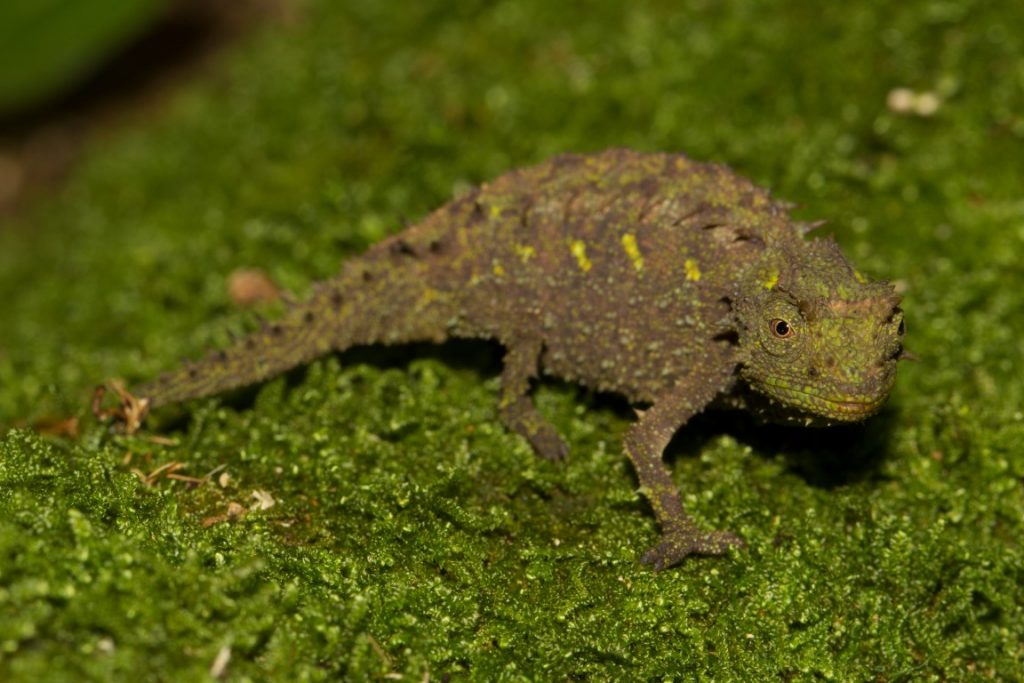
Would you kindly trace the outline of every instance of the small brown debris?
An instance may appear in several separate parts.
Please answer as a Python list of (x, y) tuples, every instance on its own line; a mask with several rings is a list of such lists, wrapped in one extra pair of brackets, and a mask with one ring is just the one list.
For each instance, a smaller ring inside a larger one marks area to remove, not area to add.
[(222, 522), (227, 519), (227, 514), (221, 514), (219, 515), (215, 515), (204, 518), (200, 523), (203, 528), (207, 528), (214, 525)]
[(50, 416), (36, 421), (32, 426), (35, 431), (40, 434), (50, 436), (75, 439), (79, 436), (79, 418), (76, 416), (65, 418), (54, 417)]
[(258, 304), (276, 301), (282, 298), (281, 290), (264, 271), (254, 268), (241, 268), (234, 271), (228, 276), (228, 292), (232, 302), (239, 306), (248, 307)]
[[(111, 380), (108, 384), (97, 386), (94, 392), (91, 408), (95, 418), (103, 423), (112, 420), (128, 435), (133, 434), (138, 431), (148, 413), (149, 399), (136, 397), (126, 390), (121, 380)], [(108, 386), (120, 398), (120, 403), (116, 408), (108, 409), (103, 408), (103, 401), (106, 395)]]
[(236, 502), (232, 501), (228, 504), (226, 512), (221, 514), (211, 516), (203, 519), (200, 526), (207, 528), (216, 524), (228, 521), (233, 521), (242, 518), (247, 512), (246, 508)]
[(229, 645), (224, 645), (219, 650), (208, 672), (211, 678), (217, 679), (222, 678), (226, 672), (229, 663), (231, 659), (231, 649)]
[(276, 503), (276, 501), (268, 491), (262, 490), (253, 490), (252, 497), (256, 499), (256, 503), (252, 505), (252, 509), (263, 511), (273, 507)]
[(173, 461), (164, 464), (158, 467), (147, 474), (136, 468), (132, 468), (130, 471), (140, 478), (144, 485), (151, 488), (161, 477), (172, 479), (191, 481), (203, 481), (192, 477), (188, 477), (175, 473), (185, 467), (185, 463)]
[(367, 633), (366, 636), (371, 647), (389, 669), (393, 667), (393, 661), (392, 659), (372, 634)]
[(167, 478), (173, 480), (180, 481), (196, 485), (200, 485), (206, 482), (206, 478), (171, 473), (167, 475)]
[(914, 115), (922, 117), (929, 117), (935, 114), (943, 103), (941, 97), (936, 92), (916, 92), (907, 88), (895, 88), (888, 93), (886, 103), (888, 108), (895, 113), (906, 115)]
[(25, 175), (23, 166), (18, 159), (10, 155), (0, 153), (0, 206), (12, 204), (22, 191)]

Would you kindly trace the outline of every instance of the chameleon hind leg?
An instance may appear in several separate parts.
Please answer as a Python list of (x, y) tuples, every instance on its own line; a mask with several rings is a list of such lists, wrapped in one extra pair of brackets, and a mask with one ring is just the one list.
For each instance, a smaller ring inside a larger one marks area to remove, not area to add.
[(539, 359), (543, 346), (540, 341), (516, 341), (509, 344), (504, 361), (500, 405), (501, 419), (508, 429), (524, 437), (539, 456), (551, 460), (559, 460), (568, 456), (568, 447), (555, 428), (537, 409), (530, 395), (530, 381), (538, 376)]

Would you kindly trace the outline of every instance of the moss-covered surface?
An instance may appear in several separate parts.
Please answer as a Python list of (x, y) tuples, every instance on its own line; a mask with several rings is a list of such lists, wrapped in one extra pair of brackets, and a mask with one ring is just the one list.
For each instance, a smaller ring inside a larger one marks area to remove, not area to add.
[[(1006, 2), (702, 2), (560, 3), (511, 1), (454, 3), (306, 2), (295, 26), (264, 32), (230, 54), (222, 71), (177, 97), (158, 121), (100, 141), (60, 197), (40, 204), (0, 234), (0, 427), (82, 414), (81, 436), (75, 440), (15, 429), (0, 438), (0, 680), (202, 680), (216, 663), (228, 680), (331, 680), (339, 677), (474, 680), (1020, 680), (1024, 675), (1024, 268), (1024, 34), (1024, 6)], [(696, 158), (723, 161), (804, 206), (802, 216), (832, 218), (831, 229), (864, 272), (897, 279), (906, 295), (909, 346), (922, 360), (904, 368), (886, 413), (852, 432), (804, 432), (756, 427), (734, 416), (704, 417), (682, 432), (670, 458), (689, 508), (708, 525), (740, 531), (750, 546), (728, 558), (694, 560), (656, 575), (636, 561), (657, 532), (618, 445), (629, 415), (617, 402), (554, 383), (540, 387), (539, 401), (574, 447), (568, 465), (540, 462), (497, 422), (496, 349), (473, 345), (340, 355), (227, 402), (203, 401), (163, 413), (147, 433), (118, 438), (84, 416), (93, 384), (106, 377), (143, 379), (252, 325), (250, 314), (232, 307), (224, 283), (232, 268), (255, 265), (300, 294), (349, 256), (443, 202), (461, 187), (564, 150), (593, 150), (612, 145), (685, 151)], [(942, 103), (931, 117), (893, 112), (885, 101), (896, 86), (936, 93)], [(200, 485), (166, 475), (205, 477)]]

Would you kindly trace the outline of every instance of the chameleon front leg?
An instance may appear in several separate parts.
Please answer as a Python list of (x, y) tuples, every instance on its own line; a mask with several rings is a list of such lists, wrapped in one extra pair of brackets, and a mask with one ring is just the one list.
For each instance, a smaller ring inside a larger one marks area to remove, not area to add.
[(501, 380), (500, 417), (508, 429), (524, 437), (538, 455), (550, 460), (560, 460), (568, 455), (568, 446), (548, 420), (539, 413), (530, 396), (530, 381), (538, 376), (539, 359), (543, 346), (540, 341), (526, 341), (518, 340), (508, 344)]
[(661, 541), (643, 555), (642, 561), (659, 570), (672, 566), (691, 554), (721, 555), (731, 547), (744, 545), (742, 541), (729, 531), (702, 531), (683, 509), (678, 490), (662, 458), (664, 451), (677, 429), (705, 407), (724, 386), (724, 381), (708, 372), (696, 370), (676, 386), (671, 393), (642, 413), (638, 422), (631, 427), (624, 440), (624, 448), (635, 469), (643, 492), (650, 502), (662, 532)]

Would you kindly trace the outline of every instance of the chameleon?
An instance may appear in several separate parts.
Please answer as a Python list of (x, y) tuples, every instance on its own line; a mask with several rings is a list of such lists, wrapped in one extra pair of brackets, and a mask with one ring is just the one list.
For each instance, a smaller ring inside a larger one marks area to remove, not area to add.
[(344, 262), (338, 275), (315, 285), (310, 295), (270, 324), (199, 361), (186, 364), (132, 390), (145, 416), (150, 409), (257, 383), (324, 355), (363, 345), (392, 345), (466, 338), (497, 340), (504, 348), (498, 412), (505, 427), (524, 438), (541, 458), (566, 458), (568, 445), (532, 402), (531, 387), (542, 376), (557, 377), (597, 391), (621, 394), (638, 415), (624, 436), (623, 447), (660, 528), (659, 541), (640, 558), (660, 571), (692, 554), (719, 555), (744, 543), (734, 532), (702, 529), (686, 512), (662, 453), (677, 430), (705, 408), (745, 409), (766, 422), (815, 426), (861, 421), (879, 411), (895, 381), (897, 361), (910, 355), (902, 348), (905, 326), (899, 297), (891, 283), (868, 280), (848, 262), (833, 239), (806, 236), (819, 224), (796, 221), (789, 215), (794, 207), (721, 165), (694, 161), (683, 155), (614, 149), (592, 154), (563, 154), (534, 166), (511, 171), (458, 196), (417, 223)]

